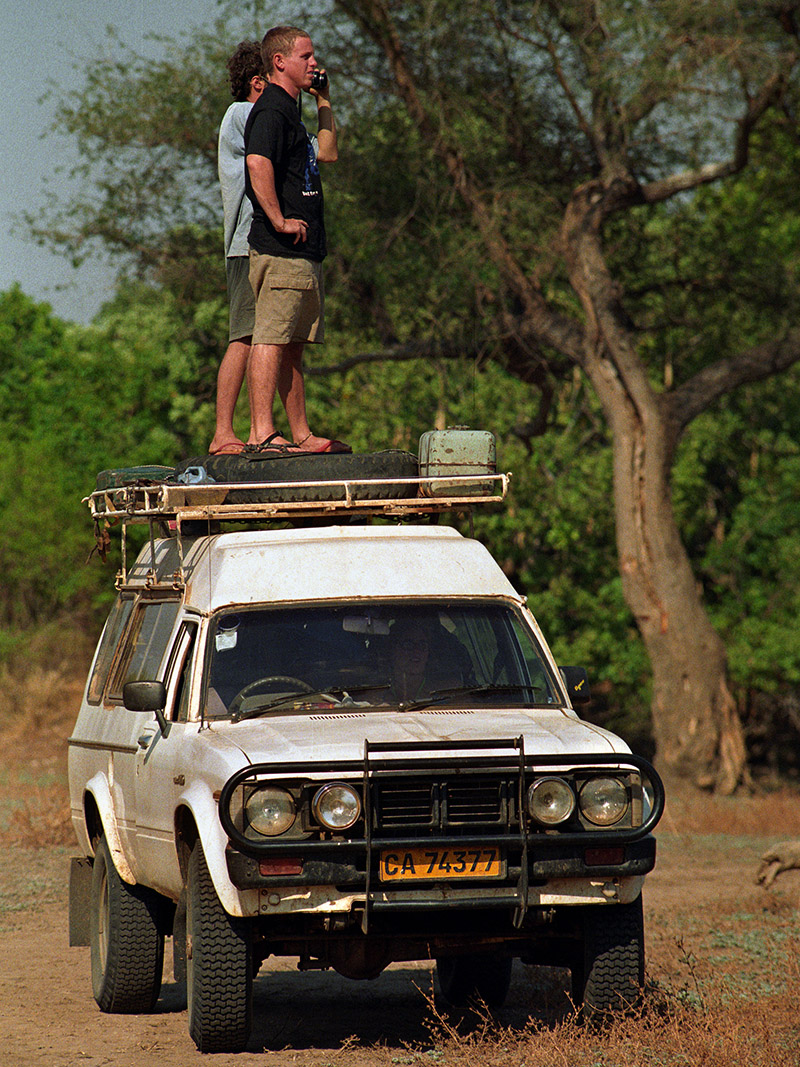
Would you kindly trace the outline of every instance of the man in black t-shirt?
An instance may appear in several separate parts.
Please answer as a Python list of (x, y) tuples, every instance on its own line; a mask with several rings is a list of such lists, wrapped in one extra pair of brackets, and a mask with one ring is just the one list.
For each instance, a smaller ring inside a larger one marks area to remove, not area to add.
[[(338, 156), (336, 130), (327, 86), (312, 89), (312, 74), (318, 69), (311, 40), (302, 30), (284, 26), (269, 30), (262, 43), (262, 58), (270, 82), (252, 109), (245, 128), (246, 192), (253, 204), (253, 220), (250, 232), (250, 279), (256, 298), (256, 319), (247, 371), (251, 410), (250, 448), (281, 454), (312, 452), (350, 452), (349, 445), (312, 434), (307, 421), (302, 360), (305, 343), (321, 343), (324, 329), (324, 298), (322, 263), (326, 253), (323, 194), (317, 161), (334, 162)], [(318, 153), (314, 148), (300, 117), (297, 99), (303, 89), (318, 100)], [(276, 391), (285, 405), (292, 441), (287, 441), (275, 427), (272, 412)]]

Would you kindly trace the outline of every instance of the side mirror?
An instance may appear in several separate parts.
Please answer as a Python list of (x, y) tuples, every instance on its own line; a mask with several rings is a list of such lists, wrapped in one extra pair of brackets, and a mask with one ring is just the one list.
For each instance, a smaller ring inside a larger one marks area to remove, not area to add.
[(164, 715), (167, 697), (165, 684), (160, 681), (146, 680), (128, 682), (123, 685), (123, 702), (126, 709), (136, 712), (154, 712), (163, 736), (168, 737), (170, 726)]
[(591, 696), (589, 681), (585, 668), (573, 666), (564, 666), (559, 668), (572, 705), (584, 704), (590, 702)]
[(139, 712), (150, 712), (163, 711), (166, 704), (166, 688), (163, 682), (157, 681), (134, 681), (123, 684), (123, 702), (126, 709)]

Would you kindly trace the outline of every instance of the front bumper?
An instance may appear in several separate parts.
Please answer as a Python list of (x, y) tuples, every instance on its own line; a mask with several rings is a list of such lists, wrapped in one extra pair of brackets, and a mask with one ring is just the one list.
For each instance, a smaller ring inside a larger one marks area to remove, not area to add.
[[(276, 887), (331, 886), (341, 892), (364, 893), (366, 889), (365, 851), (361, 849), (362, 857), (354, 856), (348, 863), (343, 856), (335, 861), (299, 858), (303, 868), (299, 874), (268, 874), (268, 867), (259, 858), (228, 848), (226, 859), (231, 882), (240, 889), (271, 889)], [(652, 835), (621, 847), (622, 857), (619, 863), (586, 863), (586, 853), (598, 851), (593, 846), (577, 852), (574, 847), (563, 844), (552, 846), (547, 856), (529, 857), (528, 876), (529, 887), (545, 886), (553, 879), (577, 879), (590, 881), (646, 875), (655, 867), (656, 841)], [(505, 882), (510, 885), (518, 884), (521, 873), (520, 867), (508, 866)], [(422, 886), (417, 890), (423, 893), (428, 886)], [(493, 883), (490, 888), (499, 888)]]
[[(522, 924), (528, 909), (566, 903), (626, 901), (639, 892), (642, 878), (655, 866), (656, 841), (651, 834), (663, 811), (664, 793), (659, 776), (647, 761), (630, 754), (526, 756), (522, 737), (503, 741), (439, 742), (396, 745), (365, 744), (365, 762), (342, 761), (325, 765), (293, 764), (258, 764), (237, 773), (226, 784), (220, 796), (220, 818), (231, 843), (226, 854), (231, 881), (240, 889), (260, 890), (265, 910), (343, 910), (363, 906), (365, 931), (370, 913), (389, 911), (511, 909), (516, 927)], [(316, 784), (328, 777), (360, 784), (365, 818), (347, 834), (252, 839), (234, 818), (236, 790), (309, 780)], [(552, 830), (535, 824), (526, 813), (527, 788), (539, 775), (565, 775), (613, 774), (627, 776), (633, 801), (629, 822), (601, 829), (573, 822)], [(464, 850), (492, 848), (502, 857), (501, 877), (442, 878), (381, 881), (381, 859), (389, 853), (401, 857), (415, 850), (451, 850), (451, 855), (464, 855)], [(460, 808), (457, 821), (449, 816), (448, 797), (455, 796), (465, 783), (481, 783), (496, 782), (497, 807), (490, 820), (484, 808), (467, 818)], [(408, 814), (390, 806), (405, 790), (419, 799), (421, 781), (433, 799), (423, 814)], [(508, 756), (494, 754), (504, 748), (512, 750)]]

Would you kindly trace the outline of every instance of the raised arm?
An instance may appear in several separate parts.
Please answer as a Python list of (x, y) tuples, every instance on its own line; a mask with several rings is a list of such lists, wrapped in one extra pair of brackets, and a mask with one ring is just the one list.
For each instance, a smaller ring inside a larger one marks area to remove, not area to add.
[(318, 111), (318, 161), (329, 163), (335, 162), (338, 158), (338, 149), (337, 132), (330, 97), (330, 82), (322, 89), (311, 89), (311, 93), (316, 99)]

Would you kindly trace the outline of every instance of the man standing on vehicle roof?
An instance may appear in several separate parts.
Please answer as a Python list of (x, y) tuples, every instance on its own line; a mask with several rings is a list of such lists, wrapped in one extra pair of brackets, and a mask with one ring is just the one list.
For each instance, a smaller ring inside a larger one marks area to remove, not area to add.
[[(308, 427), (302, 359), (305, 344), (323, 341), (324, 298), (322, 264), (326, 251), (322, 186), (317, 161), (332, 162), (338, 158), (336, 129), (327, 84), (312, 89), (313, 74), (318, 68), (311, 39), (303, 30), (282, 25), (267, 32), (262, 43), (262, 56), (269, 83), (252, 109), (245, 128), (246, 188), (253, 206), (253, 221), (250, 231), (250, 279), (256, 298), (256, 319), (247, 373), (251, 410), (250, 446), (275, 455), (352, 451), (347, 444), (314, 435)], [(299, 113), (298, 102), (302, 90), (310, 93), (317, 101), (319, 129), (317, 159)], [(287, 413), (292, 442), (287, 441), (275, 428), (272, 409), (277, 391)]]
[(220, 126), (218, 144), (218, 172), (223, 203), (227, 286), (229, 303), (229, 343), (218, 372), (215, 433), (208, 450), (211, 455), (239, 454), (246, 447), (233, 430), (233, 419), (236, 403), (244, 378), (250, 350), (255, 317), (255, 301), (249, 278), (249, 254), (248, 237), (253, 215), (251, 204), (245, 192), (244, 129), (253, 104), (259, 98), (267, 83), (263, 68), (260, 43), (256, 41), (242, 41), (227, 62), (233, 102), (226, 111)]

